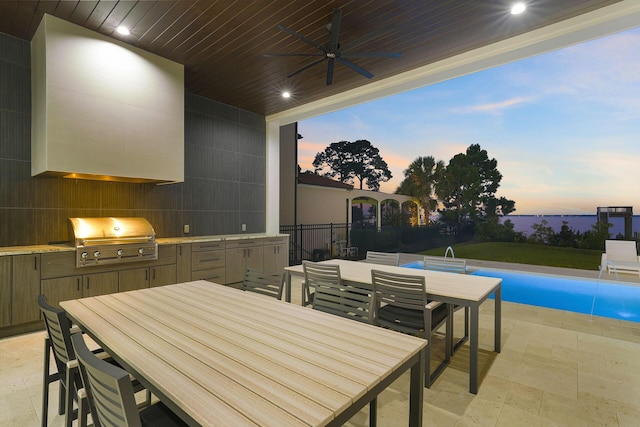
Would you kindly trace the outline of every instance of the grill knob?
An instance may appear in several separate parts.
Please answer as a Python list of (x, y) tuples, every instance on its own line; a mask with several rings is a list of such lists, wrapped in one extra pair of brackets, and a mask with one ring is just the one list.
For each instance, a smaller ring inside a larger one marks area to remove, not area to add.
[(88, 257), (88, 253), (86, 252), (82, 252), (81, 257), (82, 259), (86, 259)]
[(117, 251), (117, 255), (119, 256), (123, 256), (124, 254), (124, 250), (122, 249), (118, 249)]
[(138, 251), (139, 254), (143, 254), (145, 253), (145, 249), (144, 248), (140, 248)]
[(93, 254), (94, 258), (98, 258), (101, 254), (100, 251), (95, 251)]

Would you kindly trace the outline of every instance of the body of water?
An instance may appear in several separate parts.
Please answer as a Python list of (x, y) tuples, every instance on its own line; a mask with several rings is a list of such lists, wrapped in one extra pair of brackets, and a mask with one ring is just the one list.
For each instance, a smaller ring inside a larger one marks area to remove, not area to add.
[[(507, 301), (586, 314), (590, 314), (593, 306), (593, 315), (631, 321), (640, 322), (640, 287), (632, 285), (622, 285), (608, 281), (598, 281), (586, 279), (564, 277), (497, 270), (475, 270), (470, 274), (481, 276), (502, 278), (502, 300)], [(422, 269), (424, 264), (420, 261), (402, 265), (411, 268)]]
[[(583, 232), (592, 230), (592, 226), (597, 222), (597, 215), (509, 215), (502, 217), (502, 222), (508, 219), (514, 224), (515, 231), (524, 233), (530, 236), (534, 231), (532, 227), (535, 224), (541, 224), (543, 220), (546, 220), (549, 226), (553, 228), (556, 233), (560, 231), (563, 221), (567, 222), (569, 227), (576, 231)], [(610, 229), (611, 236), (614, 237), (619, 234), (624, 235), (624, 218), (610, 218), (610, 223), (614, 225)], [(634, 232), (640, 232), (640, 215), (634, 215), (632, 222)]]

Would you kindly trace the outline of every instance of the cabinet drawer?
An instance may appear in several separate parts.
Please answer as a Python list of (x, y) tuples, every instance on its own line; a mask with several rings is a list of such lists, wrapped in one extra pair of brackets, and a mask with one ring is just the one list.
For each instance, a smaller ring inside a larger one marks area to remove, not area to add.
[(251, 238), (253, 239), (248, 239), (226, 240), (226, 249), (244, 248), (249, 247), (259, 246), (263, 246), (264, 242), (264, 238)]
[(213, 241), (211, 242), (201, 242), (192, 244), (192, 252), (206, 251), (221, 250), (225, 249), (225, 241)]
[(288, 243), (289, 239), (289, 238), (285, 236), (286, 237), (273, 237), (265, 238), (264, 241), (264, 245), (277, 245), (284, 244)]
[(195, 271), (192, 272), (192, 280), (205, 280), (221, 284), (224, 284), (225, 280), (225, 270), (224, 266), (220, 267), (203, 270)]
[(202, 270), (221, 267), (225, 267), (225, 251), (205, 251), (203, 252), (192, 252), (192, 259), (191, 263), (192, 271)]
[(42, 254), (41, 259), (42, 268), (41, 271), (41, 278), (46, 279), (58, 277), (71, 276), (79, 273), (75, 263), (76, 263), (75, 259), (76, 253), (71, 251), (67, 252), (54, 252)]

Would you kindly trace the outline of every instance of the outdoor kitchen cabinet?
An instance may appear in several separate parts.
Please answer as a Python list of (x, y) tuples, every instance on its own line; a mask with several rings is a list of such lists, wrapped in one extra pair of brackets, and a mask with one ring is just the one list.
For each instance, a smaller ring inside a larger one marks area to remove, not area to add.
[(224, 284), (225, 282), (226, 261), (225, 242), (221, 240), (220, 241), (202, 242), (193, 243), (191, 249), (191, 280), (205, 280), (217, 283)]
[(146, 268), (142, 268), (123, 270), (119, 272), (119, 291), (122, 292), (151, 287), (167, 285), (176, 283), (176, 266), (175, 265), (165, 265)]
[(136, 269), (131, 269), (119, 271), (119, 291), (122, 292), (140, 289), (149, 287), (150, 279), (149, 281), (150, 273), (149, 268), (138, 268)]
[(154, 263), (150, 266), (134, 268), (135, 264), (119, 265), (119, 291), (122, 292), (157, 286), (177, 283), (176, 262), (176, 245), (172, 244), (158, 246), (158, 260), (145, 262), (143, 263)]
[(259, 269), (264, 269), (264, 239), (258, 238), (253, 239), (249, 239), (227, 240), (226, 245), (226, 284), (231, 284), (243, 281), (245, 270), (248, 267)]
[(150, 279), (149, 286), (152, 287), (168, 285), (177, 283), (176, 265), (174, 264), (172, 265), (168, 265), (152, 267), (150, 269), (149, 275)]
[(41, 280), (41, 286), (42, 292), (47, 298), (48, 303), (52, 305), (58, 306), (60, 301), (89, 297), (118, 292), (118, 271), (111, 271), (111, 272), (87, 274)]
[(118, 291), (118, 271), (111, 271), (113, 272), (102, 273), (98, 273), (83, 275), (83, 297), (90, 297), (119, 292)]
[(40, 310), (37, 302), (37, 298), (40, 293), (40, 278), (41, 258), (40, 254), (30, 254), (28, 255), (16, 255), (12, 256), (11, 304), (11, 324), (14, 325), (40, 320)]
[(83, 297), (82, 293), (83, 289), (82, 284), (82, 278), (81, 274), (76, 276), (62, 277), (43, 280), (42, 279), (41, 286), (42, 293), (46, 296), (48, 303), (54, 306), (59, 306), (59, 302), (62, 301), (76, 299)]
[(271, 237), (264, 240), (264, 270), (271, 273), (281, 274), (288, 265), (288, 244), (289, 240), (288, 237)]
[(10, 256), (0, 257), (0, 327), (9, 326), (11, 322), (11, 269), (12, 261)]
[(192, 258), (192, 244), (189, 243), (177, 244), (176, 263), (176, 282), (179, 283), (187, 282), (192, 280), (192, 264), (191, 266)]

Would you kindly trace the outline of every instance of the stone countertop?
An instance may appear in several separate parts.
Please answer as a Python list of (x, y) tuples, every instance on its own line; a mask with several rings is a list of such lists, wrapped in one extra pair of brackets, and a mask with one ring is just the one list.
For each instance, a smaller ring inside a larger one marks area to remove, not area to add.
[[(187, 236), (179, 237), (157, 238), (158, 245), (169, 244), (186, 244), (190, 243), (214, 241), (235, 240), (257, 238), (282, 237), (288, 236), (285, 234), (276, 234), (253, 233), (249, 234), (226, 235), (210, 236)], [(0, 247), (0, 256), (21, 255), (25, 255), (52, 252), (76, 251), (76, 248), (70, 244), (56, 244), (54, 245), (34, 245), (22, 246)]]
[(58, 245), (42, 245), (20, 246), (4, 247), (0, 247), (0, 256), (19, 255), (39, 254), (40, 253), (54, 252), (75, 251), (75, 247), (65, 244), (60, 244)]
[(195, 236), (191, 237), (187, 236), (163, 238), (157, 238), (157, 242), (160, 244), (175, 244), (192, 243), (216, 241), (235, 240), (258, 238), (283, 237), (289, 236), (286, 234), (276, 234), (254, 233), (247, 234), (222, 235), (210, 236)]

